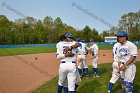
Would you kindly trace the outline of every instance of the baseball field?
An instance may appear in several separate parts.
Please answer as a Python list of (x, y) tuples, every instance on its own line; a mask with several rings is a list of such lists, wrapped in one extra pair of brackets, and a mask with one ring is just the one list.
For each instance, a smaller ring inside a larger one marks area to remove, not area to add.
[[(31, 47), (29, 48), (10, 48), (0, 49), (1, 53), (0, 54), (0, 93), (56, 93), (58, 76), (57, 78), (58, 72), (59, 62), (56, 58), (55, 53), (56, 49), (53, 47)], [(111, 77), (111, 71), (110, 71), (112, 59), (112, 49), (111, 51), (112, 46), (107, 47), (103, 46), (100, 47), (99, 56), (99, 69), (100, 77), (98, 78), (93, 78), (91, 68), (92, 70), (91, 63), (91, 59), (89, 54), (88, 57), (88, 65), (90, 66), (89, 71), (89, 75), (91, 76), (87, 79), (83, 78), (81, 83), (78, 89), (77, 93), (100, 93), (107, 92), (107, 86), (108, 82)], [(137, 62), (137, 72), (136, 77), (134, 81), (134, 87), (135, 93), (140, 93), (140, 82), (139, 84), (140, 78), (140, 62)], [(114, 90), (113, 88), (114, 93), (121, 93), (121, 87), (118, 81), (115, 85)], [(140, 49), (139, 51), (139, 57), (140, 55)], [(138, 61), (140, 61), (140, 58), (138, 58)], [(102, 63), (107, 63), (105, 64)]]
[[(76, 93), (107, 93), (108, 83), (109, 79), (110, 81), (111, 75), (111, 71), (110, 69), (111, 65), (110, 63), (108, 64), (101, 64), (99, 65), (100, 77), (98, 78), (94, 78), (92, 75), (92, 68), (90, 65), (89, 72), (89, 78), (84, 77), (83, 79), (82, 77), (82, 81)], [(57, 87), (58, 76), (56, 76), (56, 77), (42, 85), (38, 88), (35, 90), (31, 92), (33, 93), (56, 93)], [(139, 84), (140, 76), (140, 67), (139, 69), (140, 65), (140, 62), (137, 62), (136, 67), (137, 65), (137, 71), (136, 76), (134, 82), (134, 93), (140, 93), (140, 82)], [(121, 86), (119, 81), (118, 79), (117, 84), (116, 82), (113, 88), (113, 93), (122, 93)]]

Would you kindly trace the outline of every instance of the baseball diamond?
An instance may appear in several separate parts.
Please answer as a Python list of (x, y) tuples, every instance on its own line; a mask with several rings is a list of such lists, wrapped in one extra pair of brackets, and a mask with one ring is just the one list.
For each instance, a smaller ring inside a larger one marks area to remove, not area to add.
[[(55, 53), (42, 53), (38, 54), (30, 54), (26, 55), (8, 56), (0, 57), (0, 72), (1, 70), (0, 79), (0, 93), (26, 93), (35, 89), (41, 85), (45, 82), (50, 80), (58, 74), (58, 69), (59, 61), (55, 59), (56, 55)], [(112, 62), (111, 55), (112, 57), (112, 50), (99, 50), (99, 64), (106, 63), (108, 63)], [(88, 65), (91, 65), (91, 60), (88, 54)], [(38, 61), (34, 60), (35, 57), (38, 57)], [(139, 57), (140, 55), (140, 50), (137, 51), (139, 51), (138, 55)], [(138, 59), (138, 61), (140, 61), (140, 56)], [(103, 56), (103, 54), (106, 54), (106, 56)], [(37, 67), (32, 67), (35, 66)]]

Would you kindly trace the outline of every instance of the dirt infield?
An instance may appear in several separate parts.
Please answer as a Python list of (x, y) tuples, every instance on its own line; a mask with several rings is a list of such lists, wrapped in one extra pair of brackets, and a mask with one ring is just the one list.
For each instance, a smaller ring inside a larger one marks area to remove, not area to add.
[[(42, 53), (40, 54), (21, 55), (11, 56), (0, 57), (0, 93), (28, 93), (32, 90), (36, 88), (49, 80), (50, 80), (58, 74), (59, 61), (57, 59), (56, 61), (55, 53)], [(99, 63), (103, 63), (112, 62), (112, 51), (110, 50), (100, 50), (99, 53)], [(91, 60), (89, 54), (88, 57), (88, 64), (91, 65)], [(140, 55), (140, 49), (139, 51), (139, 57)], [(140, 61), (140, 57), (138, 60)]]

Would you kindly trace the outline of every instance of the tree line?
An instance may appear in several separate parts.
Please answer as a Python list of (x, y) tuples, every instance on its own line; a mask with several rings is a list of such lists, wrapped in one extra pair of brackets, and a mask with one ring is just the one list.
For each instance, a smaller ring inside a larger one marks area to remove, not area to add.
[(127, 14), (124, 14), (119, 21), (119, 23), (118, 27), (113, 27), (108, 30), (104, 31), (100, 34), (98, 32), (95, 28), (90, 28), (89, 26), (85, 26), (83, 29), (79, 30), (76, 29), (71, 26), (70, 26), (65, 23), (63, 23), (60, 17), (57, 17), (57, 18), (53, 20), (51, 16), (47, 16), (42, 20), (38, 19), (38, 20), (32, 17), (21, 18), (14, 20), (16, 21), (11, 21), (4, 15), (0, 15), (0, 43), (1, 45), (12, 44), (36, 44), (53, 43), (57, 43), (59, 40), (59, 36), (68, 32), (72, 33), (74, 37), (82, 38), (83, 39), (87, 42), (92, 38), (93, 39), (97, 42), (101, 42), (104, 41), (104, 37), (107, 36), (113, 36), (117, 34), (119, 32), (123, 30), (127, 31), (128, 32), (130, 37), (129, 39), (132, 41), (140, 41), (140, 11), (136, 12), (131, 12)]
[(119, 23), (117, 27), (112, 27), (108, 30), (107, 31), (103, 31), (102, 35), (103, 37), (106, 36), (115, 35), (121, 31), (126, 31), (127, 32), (129, 36), (129, 40), (132, 41), (140, 41), (140, 11), (136, 12), (130, 12), (126, 14), (122, 15), (119, 21)]

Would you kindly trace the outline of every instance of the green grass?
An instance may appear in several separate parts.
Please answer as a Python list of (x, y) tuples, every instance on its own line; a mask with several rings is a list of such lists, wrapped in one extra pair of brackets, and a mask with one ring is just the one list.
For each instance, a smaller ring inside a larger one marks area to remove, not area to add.
[[(90, 65), (89, 70), (89, 76), (88, 80), (87, 78), (82, 78), (82, 80), (79, 87), (78, 88), (76, 93), (107, 93), (107, 91), (108, 83), (111, 77), (111, 72), (110, 70), (111, 64), (101, 64), (99, 65), (99, 69), (100, 77), (98, 78), (93, 78), (92, 75), (92, 68)], [(47, 82), (35, 90), (30, 93), (56, 93), (57, 87), (58, 76), (54, 78), (48, 82)], [(134, 80), (134, 93), (140, 93), (140, 82), (139, 84), (140, 80), (140, 62), (137, 62), (136, 65), (137, 67), (137, 71), (136, 76)], [(120, 82), (118, 81), (117, 81), (114, 86), (113, 89), (113, 93), (122, 93), (121, 88)]]
[(98, 46), (100, 50), (109, 50), (113, 49), (113, 45), (100, 45)]
[(6, 56), (17, 55), (30, 54), (43, 53), (49, 53), (57, 51), (56, 50), (56, 48), (54, 47), (30, 47), (26, 48), (0, 48), (0, 56)]
[[(100, 50), (109, 50), (113, 49), (113, 46), (115, 45), (100, 45), (98, 46)], [(140, 48), (140, 44), (138, 44), (136, 45), (139, 50)]]
[[(8, 56), (17, 55), (32, 54), (43, 53), (47, 53), (56, 52), (56, 47), (55, 46), (53, 47), (34, 47), (20, 48), (0, 48), (0, 56)], [(99, 45), (99, 50), (112, 50), (113, 46), (114, 45)], [(140, 49), (140, 45), (137, 45), (138, 49)]]

